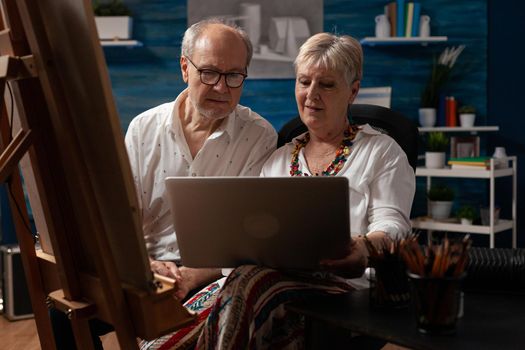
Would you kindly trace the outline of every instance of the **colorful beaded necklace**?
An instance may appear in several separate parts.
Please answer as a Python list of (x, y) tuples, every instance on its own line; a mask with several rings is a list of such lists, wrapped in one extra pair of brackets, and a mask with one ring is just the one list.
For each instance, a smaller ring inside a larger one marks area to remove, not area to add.
[[(351, 150), (352, 145), (356, 135), (359, 130), (358, 126), (354, 124), (350, 124), (347, 130), (345, 130), (343, 139), (341, 145), (337, 151), (334, 159), (328, 167), (321, 174), (321, 176), (335, 176), (343, 167)], [(310, 134), (307, 132), (303, 138), (296, 140), (296, 146), (292, 153), (290, 168), (290, 176), (310, 176), (306, 173), (304, 173), (299, 168), (299, 154), (301, 149), (305, 147), (310, 140)]]

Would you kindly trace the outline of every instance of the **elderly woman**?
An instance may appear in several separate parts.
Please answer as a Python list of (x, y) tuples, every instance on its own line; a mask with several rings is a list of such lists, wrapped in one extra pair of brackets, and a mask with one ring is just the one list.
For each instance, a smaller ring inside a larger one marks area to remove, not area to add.
[(344, 176), (348, 178), (350, 188), (351, 234), (354, 238), (344, 259), (320, 261), (319, 272), (307, 274), (288, 273), (258, 266), (242, 266), (231, 272), (222, 288), (213, 283), (185, 305), (199, 313), (199, 322), (165, 338), (164, 342), (178, 348), (190, 344), (198, 338), (197, 347), (226, 349), (302, 347), (303, 322), (299, 316), (287, 314), (284, 306), (287, 302), (307, 299), (315, 295), (344, 292), (364, 286), (362, 275), (366, 265), (367, 250), (364, 241), (364, 234), (373, 243), (380, 244), (386, 237), (405, 233), (410, 229), (409, 214), (415, 189), (415, 177), (405, 154), (393, 139), (376, 131), (367, 125), (357, 126), (348, 121), (347, 112), (358, 92), (362, 75), (363, 54), (359, 43), (352, 37), (321, 33), (312, 37), (303, 44), (295, 63), (297, 77), (295, 91), (300, 117), (309, 130), (276, 151), (263, 166), (261, 176)]
[[(362, 73), (363, 52), (360, 45), (354, 38), (319, 32), (304, 43), (295, 62), (296, 76), (295, 94), (300, 117), (308, 129), (306, 133), (297, 137), (291, 142), (277, 150), (263, 166), (262, 176), (343, 176), (348, 179), (350, 190), (350, 215), (351, 231), (357, 251), (340, 261), (324, 261), (324, 266), (335, 271), (352, 271), (359, 267), (356, 262), (362, 260), (366, 254), (364, 235), (373, 242), (379, 242), (387, 236), (393, 236), (410, 231), (409, 215), (415, 189), (415, 178), (405, 153), (393, 139), (373, 129), (368, 125), (358, 126), (349, 122), (347, 115), (348, 108), (353, 102), (359, 90)], [(353, 281), (355, 286), (360, 286), (362, 281)]]

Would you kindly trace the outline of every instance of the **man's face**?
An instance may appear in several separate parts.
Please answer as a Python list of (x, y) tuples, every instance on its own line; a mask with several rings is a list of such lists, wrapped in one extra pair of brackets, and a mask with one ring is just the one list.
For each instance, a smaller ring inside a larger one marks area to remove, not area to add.
[[(202, 33), (195, 44), (193, 55), (189, 59), (200, 69), (207, 69), (225, 73), (246, 73), (247, 50), (241, 38), (228, 27), (221, 25), (211, 25)], [(213, 86), (201, 83), (199, 72), (185, 57), (181, 57), (181, 68), (184, 81), (188, 83), (188, 94), (191, 105), (202, 115), (212, 119), (223, 119), (232, 112), (239, 102), (242, 91), (242, 85), (236, 89), (226, 86), (225, 76), (221, 76), (219, 81)]]

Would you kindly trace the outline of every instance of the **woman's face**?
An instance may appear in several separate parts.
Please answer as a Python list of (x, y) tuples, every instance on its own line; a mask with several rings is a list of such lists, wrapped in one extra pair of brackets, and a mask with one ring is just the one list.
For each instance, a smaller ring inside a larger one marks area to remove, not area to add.
[(342, 73), (337, 71), (323, 68), (316, 66), (298, 66), (295, 89), (295, 94), (299, 112), (302, 121), (308, 128), (311, 133), (322, 135), (340, 131), (342, 126), (346, 123), (348, 106), (352, 103), (359, 89), (359, 81), (354, 82), (351, 86), (348, 85)]

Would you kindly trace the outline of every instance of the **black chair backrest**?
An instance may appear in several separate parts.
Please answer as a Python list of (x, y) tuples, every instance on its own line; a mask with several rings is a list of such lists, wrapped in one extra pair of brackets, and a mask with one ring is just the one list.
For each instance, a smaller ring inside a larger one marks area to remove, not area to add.
[[(419, 134), (418, 129), (415, 123), (401, 114), (388, 108), (380, 106), (364, 104), (352, 104), (349, 109), (348, 114), (356, 124), (369, 124), (376, 129), (388, 135), (394, 139), (406, 153), (409, 163), (415, 171), (417, 163), (418, 151), (418, 140)], [(302, 122), (298, 116), (285, 124), (279, 132), (278, 147), (282, 146), (307, 130), (306, 126)]]

